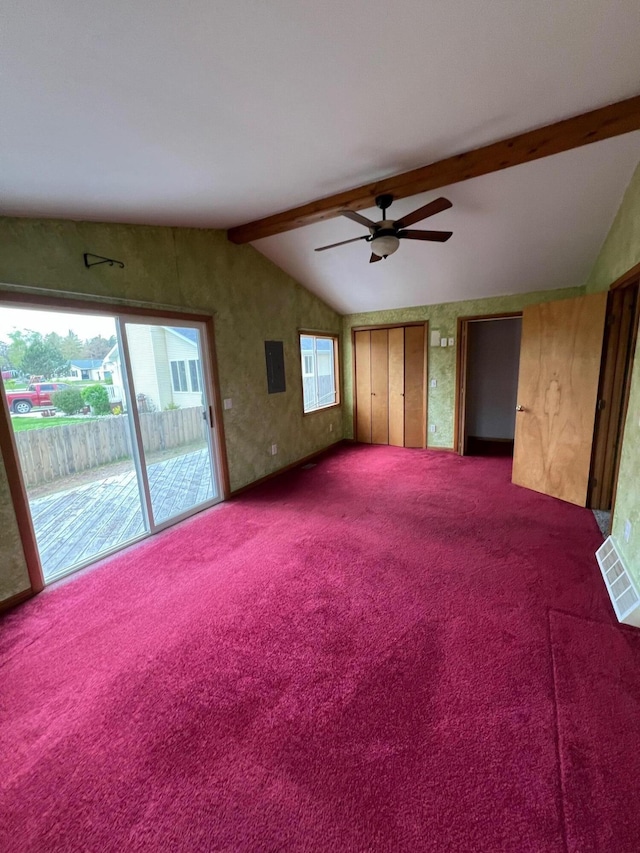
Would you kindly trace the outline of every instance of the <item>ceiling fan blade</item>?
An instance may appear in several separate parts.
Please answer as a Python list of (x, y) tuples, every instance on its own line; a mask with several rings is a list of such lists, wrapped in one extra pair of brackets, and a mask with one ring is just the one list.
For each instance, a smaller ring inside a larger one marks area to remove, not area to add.
[(329, 249), (358, 241), (363, 239), (367, 240), (370, 235), (365, 235), (358, 237), (336, 243), (317, 248), (315, 250), (316, 252), (323, 251)]
[(355, 211), (347, 210), (341, 210), (340, 214), (368, 228), (373, 228), (377, 227), (377, 224)]
[(372, 253), (370, 257), (370, 259), (369, 263), (373, 263), (382, 260), (382, 258), (376, 254)]
[(452, 203), (444, 197), (441, 197), (408, 214), (400, 220), (396, 222), (396, 227), (401, 229), (452, 207)]
[(445, 242), (451, 237), (453, 232), (447, 231), (417, 230), (400, 231), (397, 236), (400, 238), (405, 238), (415, 240)]

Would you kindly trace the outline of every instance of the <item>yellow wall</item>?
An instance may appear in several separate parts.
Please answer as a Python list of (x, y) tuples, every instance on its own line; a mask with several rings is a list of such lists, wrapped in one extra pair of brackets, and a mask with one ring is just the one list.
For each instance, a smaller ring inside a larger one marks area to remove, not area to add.
[[(221, 395), (233, 399), (233, 409), (224, 412), (227, 449), (232, 490), (238, 488), (326, 446), (341, 438), (342, 415), (339, 407), (303, 417), (301, 375), (297, 330), (303, 328), (339, 333), (341, 317), (251, 247), (230, 245), (224, 233), (209, 230), (0, 218), (0, 283), (42, 288), (46, 293), (65, 292), (202, 312), (214, 316)], [(0, 525), (0, 601), (29, 588), (26, 570), (6, 481), (6, 471), (0, 467)], [(284, 340), (287, 392), (267, 395), (264, 340)], [(82, 262), (84, 251), (123, 260), (125, 269), (103, 265), (87, 270)], [(272, 458), (267, 452), (273, 442), (278, 444), (278, 455)]]

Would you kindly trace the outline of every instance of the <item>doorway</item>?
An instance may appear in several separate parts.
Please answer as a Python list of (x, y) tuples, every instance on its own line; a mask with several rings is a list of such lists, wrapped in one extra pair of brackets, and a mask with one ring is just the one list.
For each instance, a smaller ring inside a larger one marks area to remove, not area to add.
[(11, 448), (17, 467), (24, 500), (27, 532), (35, 539), (39, 575), (43, 583), (49, 583), (221, 500), (221, 445), (214, 416), (213, 377), (206, 322), (167, 316), (144, 316), (63, 309), (51, 301), (46, 306), (3, 304), (0, 309), (0, 340), (2, 344), (3, 403)]
[(469, 318), (459, 318), (458, 341), (457, 450), (462, 455), (513, 455), (522, 319), (520, 314)]
[(623, 434), (630, 393), (631, 375), (640, 319), (640, 281), (636, 278), (610, 290), (607, 302), (607, 315), (598, 396), (595, 433), (592, 457), (588, 504), (593, 510), (604, 535), (609, 535), (621, 453)]

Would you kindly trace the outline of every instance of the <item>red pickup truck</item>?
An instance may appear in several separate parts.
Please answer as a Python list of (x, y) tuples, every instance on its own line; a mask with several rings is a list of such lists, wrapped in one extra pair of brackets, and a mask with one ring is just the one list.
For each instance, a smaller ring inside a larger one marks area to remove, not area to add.
[(52, 405), (51, 394), (54, 392), (69, 389), (69, 385), (62, 383), (34, 383), (29, 385), (26, 390), (7, 391), (6, 394), (8, 404), (10, 411), (16, 414), (25, 414), (35, 407), (46, 407)]

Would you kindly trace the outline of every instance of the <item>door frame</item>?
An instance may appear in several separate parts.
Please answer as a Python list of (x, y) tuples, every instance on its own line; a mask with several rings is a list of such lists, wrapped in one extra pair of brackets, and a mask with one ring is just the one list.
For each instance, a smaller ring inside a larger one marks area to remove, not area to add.
[[(612, 521), (614, 515), (622, 445), (629, 404), (632, 374), (640, 327), (640, 264), (637, 264), (612, 283), (609, 288), (606, 325), (598, 393), (598, 400), (604, 399), (611, 394), (613, 377), (608, 383), (607, 370), (610, 365), (608, 359), (617, 357), (619, 346), (613, 352), (608, 349), (610, 324), (609, 320), (613, 312), (612, 298), (624, 291), (635, 289), (635, 304), (630, 333), (626, 342), (627, 351), (625, 356), (624, 381), (617, 413), (613, 412), (613, 420), (609, 413), (604, 426), (602, 418), (598, 417), (595, 425), (591, 467), (591, 481), (598, 474), (601, 467), (606, 469), (606, 464), (613, 454), (611, 478), (611, 499), (610, 516)], [(595, 504), (602, 503), (600, 495), (604, 484), (590, 482), (587, 506), (599, 509)], [(598, 470), (594, 470), (598, 463)]]
[(356, 441), (357, 431), (357, 406), (356, 383), (356, 361), (355, 338), (356, 332), (381, 330), (397, 328), (403, 328), (409, 326), (424, 326), (424, 398), (423, 409), (424, 431), (424, 450), (428, 445), (428, 433), (427, 429), (428, 417), (428, 353), (429, 331), (429, 320), (419, 321), (401, 322), (382, 324), (352, 326), (350, 330), (351, 350), (352, 400), (352, 424), (353, 440)]
[(456, 376), (455, 385), (454, 434), (453, 450), (459, 455), (465, 456), (465, 429), (468, 359), (468, 336), (469, 324), (473, 322), (518, 318), (522, 318), (522, 310), (517, 311), (481, 315), (459, 316), (457, 320)]
[[(106, 314), (110, 316), (124, 316), (196, 322), (204, 326), (209, 360), (203, 371), (210, 376), (212, 411), (210, 415), (214, 420), (217, 436), (220, 486), (223, 500), (228, 499), (230, 492), (230, 484), (218, 373), (213, 317), (209, 315), (166, 308), (132, 306), (122, 302), (108, 302), (97, 299), (47, 295), (5, 290), (0, 285), (0, 306), (67, 311), (80, 314)], [(0, 393), (2, 400), (0, 415), (0, 446), (6, 469), (10, 492), (30, 583), (30, 588), (3, 603), (3, 608), (36, 595), (44, 589), (45, 585), (29, 504), (27, 491), (22, 472), (5, 393)], [(95, 559), (102, 559), (111, 552), (106, 552)], [(140, 540), (154, 534), (150, 532), (143, 535)], [(83, 563), (78, 570), (90, 563)]]

